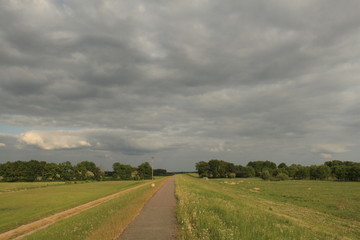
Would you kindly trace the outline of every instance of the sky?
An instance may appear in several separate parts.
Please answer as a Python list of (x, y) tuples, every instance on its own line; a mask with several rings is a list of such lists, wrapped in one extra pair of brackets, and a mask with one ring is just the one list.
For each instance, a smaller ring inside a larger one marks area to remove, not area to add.
[(196, 162), (220, 159), (245, 166), (249, 161), (268, 160), (277, 163), (312, 165), (335, 159), (360, 162), (360, 26), (359, 1), (317, 0), (268, 1), (250, 0), (178, 0), (168, 1), (122, 0), (0, 0), (0, 162), (35, 159), (50, 162), (69, 162), (92, 161), (105, 170), (111, 170), (114, 161), (136, 166), (154, 158), (154, 168), (164, 168), (170, 171), (193, 171)]

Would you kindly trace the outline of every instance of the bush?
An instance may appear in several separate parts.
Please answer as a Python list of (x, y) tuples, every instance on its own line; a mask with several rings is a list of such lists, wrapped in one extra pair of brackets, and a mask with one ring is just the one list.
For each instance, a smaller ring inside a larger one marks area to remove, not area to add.
[(234, 173), (229, 173), (228, 176), (230, 178), (235, 178), (236, 176), (236, 174)]
[(260, 175), (262, 179), (266, 180), (270, 180), (271, 175), (270, 174), (268, 170), (263, 170), (265, 171), (262, 171)]
[(287, 174), (283, 173), (279, 173), (275, 178), (276, 178), (276, 180), (282, 181), (290, 179), (289, 178), (289, 176)]

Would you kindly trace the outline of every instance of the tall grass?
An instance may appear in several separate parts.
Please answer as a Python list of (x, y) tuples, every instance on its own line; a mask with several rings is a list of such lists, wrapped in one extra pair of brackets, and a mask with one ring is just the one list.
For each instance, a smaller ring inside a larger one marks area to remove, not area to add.
[(111, 200), (84, 212), (66, 219), (60, 221), (23, 239), (28, 240), (46, 240), (50, 239), (65, 240), (78, 240), (82, 239), (91, 240), (100, 240), (115, 239), (126, 227), (141, 210), (144, 205), (150, 198), (162, 185), (166, 180), (166, 178), (162, 178), (157, 180), (155, 188), (151, 188), (150, 185), (146, 185), (137, 189), (127, 192), (115, 199)]
[(184, 175), (178, 175), (176, 181), (176, 192), (178, 200), (177, 214), (180, 227), (178, 239), (238, 240), (239, 239), (347, 239), (359, 239), (360, 233), (360, 223), (343, 219), (310, 209), (279, 201), (271, 200), (264, 198), (259, 194), (262, 190), (251, 192), (252, 188), (242, 189), (241, 184), (224, 184), (222, 180), (204, 180)]

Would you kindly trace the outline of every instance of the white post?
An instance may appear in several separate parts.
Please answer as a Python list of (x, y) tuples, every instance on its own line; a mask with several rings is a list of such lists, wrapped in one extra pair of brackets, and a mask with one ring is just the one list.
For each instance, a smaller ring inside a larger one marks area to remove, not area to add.
[(153, 178), (154, 170), (153, 166), (154, 164), (154, 157), (152, 155), (152, 181), (154, 177)]

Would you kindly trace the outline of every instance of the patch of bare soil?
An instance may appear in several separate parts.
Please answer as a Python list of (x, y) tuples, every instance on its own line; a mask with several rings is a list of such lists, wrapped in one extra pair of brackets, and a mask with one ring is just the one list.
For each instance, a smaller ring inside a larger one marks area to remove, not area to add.
[(260, 188), (253, 188), (248, 191), (255, 192), (259, 192), (260, 190)]
[(238, 181), (225, 181), (221, 183), (232, 185), (236, 185), (245, 182), (242, 180)]
[(35, 232), (39, 230), (47, 227), (55, 223), (60, 220), (65, 219), (72, 216), (80, 213), (96, 206), (103, 203), (113, 199), (125, 193), (151, 183), (145, 183), (140, 185), (124, 190), (108, 196), (104, 197), (98, 199), (87, 203), (55, 214), (50, 216), (21, 226), (9, 231), (0, 234), (0, 240), (13, 240), (20, 239)]

